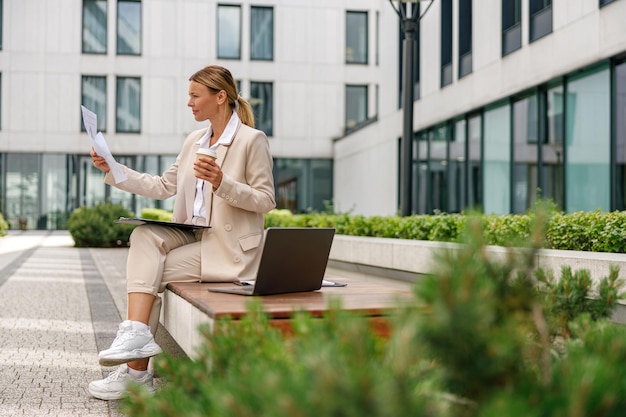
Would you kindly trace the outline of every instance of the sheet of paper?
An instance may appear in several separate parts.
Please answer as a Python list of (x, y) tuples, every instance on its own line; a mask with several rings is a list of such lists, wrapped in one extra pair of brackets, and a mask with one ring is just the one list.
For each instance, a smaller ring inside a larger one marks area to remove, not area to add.
[(104, 157), (109, 166), (111, 172), (117, 184), (128, 179), (114, 158), (110, 151), (102, 133), (98, 132), (93, 140), (94, 148), (97, 154)]
[(93, 147), (97, 154), (105, 159), (115, 180), (116, 183), (124, 182), (127, 178), (111, 153), (102, 133), (97, 131), (97, 115), (85, 107), (81, 105), (82, 115), (85, 128), (93, 144)]

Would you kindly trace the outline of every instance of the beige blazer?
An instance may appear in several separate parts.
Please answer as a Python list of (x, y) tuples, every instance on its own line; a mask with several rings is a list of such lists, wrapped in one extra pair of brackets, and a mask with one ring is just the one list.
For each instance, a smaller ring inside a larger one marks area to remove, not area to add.
[[(263, 214), (275, 207), (275, 193), (272, 170), (273, 163), (268, 140), (264, 133), (240, 122), (230, 145), (219, 145), (217, 149), (217, 162), (224, 174), (219, 188), (214, 193), (209, 183), (205, 188), (207, 223), (211, 228), (203, 232), (201, 249), (202, 269), (202, 281), (212, 282), (244, 280), (255, 278), (260, 258), (259, 249), (263, 239), (264, 223)], [(196, 142), (205, 134), (206, 128), (192, 132), (187, 138), (174, 164), (160, 176), (156, 176), (140, 173), (125, 166), (121, 166), (128, 179), (116, 185), (110, 172), (105, 175), (105, 183), (126, 191), (154, 199), (164, 199), (174, 196), (173, 221), (191, 224), (196, 188), (196, 179), (193, 168), (195, 153), (199, 146)]]

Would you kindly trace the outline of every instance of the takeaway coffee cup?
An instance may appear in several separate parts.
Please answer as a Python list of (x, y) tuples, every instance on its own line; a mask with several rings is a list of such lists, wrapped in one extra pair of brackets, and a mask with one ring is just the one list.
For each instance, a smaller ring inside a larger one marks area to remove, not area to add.
[(198, 162), (198, 158), (202, 157), (206, 157), (211, 158), (215, 160), (217, 158), (217, 154), (215, 150), (214, 149), (200, 148), (199, 148), (196, 153), (196, 162)]

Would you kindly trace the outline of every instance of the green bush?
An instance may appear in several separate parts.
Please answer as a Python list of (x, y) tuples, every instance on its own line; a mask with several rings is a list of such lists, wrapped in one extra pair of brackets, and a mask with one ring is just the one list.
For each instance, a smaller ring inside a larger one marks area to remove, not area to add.
[(471, 217), (480, 217), (484, 244), (510, 247), (523, 245), (530, 236), (538, 214), (543, 210), (547, 221), (546, 233), (541, 238), (544, 248), (551, 249), (620, 253), (626, 253), (626, 212), (579, 212), (568, 214), (554, 211), (548, 207), (548, 211), (542, 209), (523, 214), (509, 214), (505, 215), (447, 214), (399, 216), (370, 216), (339, 214), (292, 214), (287, 210), (273, 210), (265, 215), (265, 225), (277, 227), (335, 227), (338, 234), (357, 236), (393, 238), (450, 242), (462, 242), (464, 226)]
[(67, 221), (67, 227), (74, 241), (76, 247), (123, 247), (128, 246), (128, 241), (132, 230), (135, 226), (115, 223), (114, 220), (123, 217), (133, 217), (134, 214), (119, 204), (101, 203), (93, 207), (82, 207), (75, 210), (69, 217)]
[[(581, 274), (565, 271), (561, 281), (569, 284), (553, 285), (547, 279), (536, 281), (533, 263), (543, 230), (535, 224), (524, 251), (511, 249), (502, 261), (486, 257), (480, 219), (470, 219), (462, 232), (462, 250), (441, 252), (436, 272), (415, 282), (413, 301), (390, 317), (392, 328), (389, 338), (377, 337), (365, 320), (341, 311), (340, 304), (331, 304), (325, 317), (315, 318), (300, 312), (293, 321), (293, 334), (285, 336), (271, 326), (259, 300), (253, 300), (240, 324), (218, 319), (213, 330), (202, 327), (203, 341), (196, 360), (163, 356), (156, 360), (156, 370), (168, 382), (152, 396), (139, 387), (131, 387), (130, 396), (123, 401), (123, 411), (130, 416), (273, 416), (371, 416), (375, 417), (408, 416), (468, 417), (497, 416), (622, 416), (626, 405), (626, 379), (620, 374), (626, 363), (626, 329), (607, 321), (622, 288), (615, 271), (596, 288)], [(597, 294), (598, 303), (580, 302), (583, 295)], [(563, 332), (561, 319), (566, 311), (568, 333)], [(571, 293), (579, 294), (566, 302)]]
[(0, 237), (2, 236), (6, 236), (7, 234), (7, 230), (9, 229), (9, 225), (7, 221), (5, 219), (2, 213), (0, 213)]

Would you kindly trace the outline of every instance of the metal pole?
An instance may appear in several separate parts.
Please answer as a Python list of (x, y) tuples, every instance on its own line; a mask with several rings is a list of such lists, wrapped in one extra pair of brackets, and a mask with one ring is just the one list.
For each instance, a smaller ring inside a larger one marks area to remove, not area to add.
[(403, 133), (401, 145), (401, 168), (400, 185), (401, 183), (400, 216), (406, 216), (411, 215), (412, 175), (413, 111), (413, 66), (414, 44), (414, 36), (417, 25), (416, 20), (404, 17), (403, 22), (404, 34), (403, 49), (404, 47), (403, 83)]

